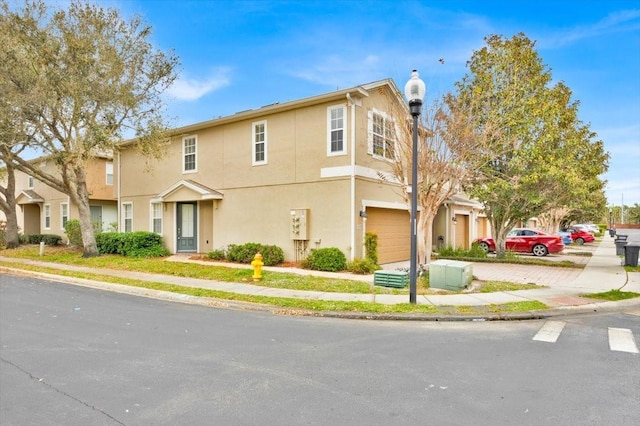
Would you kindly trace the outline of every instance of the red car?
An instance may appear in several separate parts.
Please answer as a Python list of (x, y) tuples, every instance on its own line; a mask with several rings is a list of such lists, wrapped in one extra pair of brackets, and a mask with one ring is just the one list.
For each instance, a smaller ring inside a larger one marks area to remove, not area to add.
[[(565, 247), (561, 236), (548, 234), (538, 230), (523, 228), (515, 228), (507, 234), (506, 241), (506, 249), (510, 251), (525, 253), (531, 253), (536, 256), (545, 256), (550, 253), (557, 253), (562, 251)], [(476, 240), (476, 243), (484, 250), (488, 252), (494, 252), (496, 248), (494, 240), (490, 237), (484, 237)]]
[(573, 241), (574, 242), (580, 245), (591, 242), (595, 241), (594, 235), (590, 232), (589, 232), (584, 229), (577, 227), (570, 227), (565, 231), (569, 232)]

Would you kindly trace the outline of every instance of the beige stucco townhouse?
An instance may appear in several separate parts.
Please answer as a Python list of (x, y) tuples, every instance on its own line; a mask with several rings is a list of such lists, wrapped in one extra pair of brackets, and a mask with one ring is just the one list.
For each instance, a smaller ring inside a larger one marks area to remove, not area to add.
[[(378, 233), (379, 263), (387, 263), (408, 260), (410, 244), (409, 209), (403, 200), (401, 186), (390, 176), (394, 123), (388, 113), (388, 102), (404, 102), (392, 79), (372, 83), (289, 102), (276, 104), (174, 129), (166, 156), (149, 171), (145, 171), (145, 161), (133, 147), (135, 140), (123, 142), (115, 160), (119, 209), (119, 230), (124, 231), (152, 231), (161, 234), (168, 249), (174, 253), (203, 253), (229, 245), (253, 242), (280, 246), (287, 260), (301, 260), (313, 248), (338, 247), (350, 259), (364, 257), (363, 242), (365, 233), (369, 231)], [(479, 216), (480, 204), (461, 198), (444, 205), (434, 227), (434, 246), (451, 245), (469, 246), (475, 236), (486, 231), (484, 219)]]
[[(50, 187), (33, 176), (16, 170), (16, 205), (18, 224), (21, 233), (26, 235), (39, 234), (53, 234), (60, 235), (65, 241), (64, 226), (67, 221), (79, 218), (77, 206), (70, 200), (68, 196)], [(114, 165), (111, 157), (99, 157), (90, 161), (87, 167), (87, 184), (90, 194), (90, 205), (92, 221), (106, 231), (114, 228), (118, 222), (117, 201), (114, 182)], [(43, 157), (33, 160), (40, 168), (53, 175), (58, 174), (53, 162)]]

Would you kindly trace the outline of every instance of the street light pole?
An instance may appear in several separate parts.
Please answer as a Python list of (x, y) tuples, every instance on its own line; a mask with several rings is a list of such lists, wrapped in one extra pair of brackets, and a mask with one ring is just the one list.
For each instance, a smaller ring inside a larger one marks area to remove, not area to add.
[(417, 213), (418, 175), (417, 171), (418, 165), (418, 119), (421, 113), (422, 104), (426, 89), (425, 84), (419, 77), (417, 70), (412, 70), (411, 79), (405, 84), (405, 95), (409, 103), (410, 111), (413, 118), (412, 147), (412, 166), (411, 189), (411, 214), (410, 218), (411, 234), (410, 269), (410, 304), (417, 304), (416, 288), (417, 268)]

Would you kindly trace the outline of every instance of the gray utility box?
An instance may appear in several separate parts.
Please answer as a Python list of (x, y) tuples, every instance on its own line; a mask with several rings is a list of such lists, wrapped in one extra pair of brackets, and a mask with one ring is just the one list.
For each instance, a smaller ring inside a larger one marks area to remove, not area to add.
[(429, 266), (429, 283), (431, 288), (437, 288), (456, 291), (463, 289), (470, 285), (473, 278), (472, 263), (460, 261), (442, 259), (431, 263)]
[(379, 286), (399, 288), (403, 288), (407, 285), (408, 281), (408, 276), (407, 272), (383, 270), (379, 270), (374, 272), (374, 285)]

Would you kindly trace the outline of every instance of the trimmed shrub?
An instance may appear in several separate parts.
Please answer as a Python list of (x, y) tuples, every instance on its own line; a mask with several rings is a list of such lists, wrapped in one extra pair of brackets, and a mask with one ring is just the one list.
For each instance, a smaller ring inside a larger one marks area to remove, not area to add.
[(346, 268), (349, 271), (355, 274), (368, 274), (372, 273), (377, 270), (382, 269), (377, 264), (373, 262), (369, 259), (355, 259), (352, 261), (347, 263)]
[(139, 232), (124, 233), (106, 232), (95, 235), (98, 249), (101, 254), (119, 254), (128, 257), (159, 257), (166, 256), (170, 253), (162, 244), (162, 237), (152, 232), (139, 231)]
[(374, 265), (378, 265), (378, 253), (377, 249), (378, 243), (378, 236), (376, 233), (368, 232), (365, 235), (365, 258), (371, 261)]
[(247, 264), (250, 264), (254, 257), (256, 253), (260, 251), (261, 245), (257, 243), (247, 243), (240, 245), (232, 244), (228, 246), (227, 251), (227, 258), (229, 261)]
[(440, 257), (467, 258), (481, 258), (479, 259), (487, 258), (487, 253), (482, 249), (478, 243), (474, 242), (469, 250), (458, 248), (454, 248), (451, 246), (443, 247), (437, 252)]
[(273, 245), (264, 245), (257, 243), (246, 243), (242, 245), (238, 245), (232, 244), (227, 247), (226, 254), (226, 259), (233, 262), (248, 264), (252, 262), (257, 252), (260, 252), (263, 257), (263, 262), (265, 266), (272, 266), (284, 262), (284, 253), (282, 249)]
[(43, 241), (46, 245), (59, 245), (62, 241), (62, 237), (58, 235), (52, 234), (35, 234), (26, 236), (26, 242), (29, 244), (38, 244)]
[(304, 265), (308, 268), (314, 270), (334, 272), (345, 270), (346, 266), (346, 258), (344, 254), (340, 249), (333, 247), (328, 248), (312, 249), (309, 255), (305, 260)]
[(218, 249), (220, 250), (215, 250), (211, 251), (206, 254), (206, 257), (212, 260), (226, 260), (226, 255), (224, 249)]
[(105, 232), (95, 236), (98, 250), (101, 254), (120, 254), (120, 234), (115, 232)]
[(76, 219), (68, 220), (65, 224), (64, 228), (69, 242), (69, 244), (79, 247), (83, 248), (83, 243), (81, 230), (80, 225), (80, 221)]
[(281, 248), (274, 245), (265, 245), (261, 247), (260, 253), (261, 253), (263, 257), (263, 263), (267, 266), (271, 266), (276, 265), (284, 261), (284, 253)]

